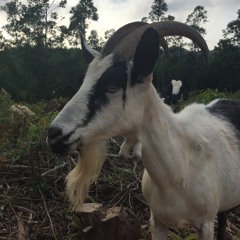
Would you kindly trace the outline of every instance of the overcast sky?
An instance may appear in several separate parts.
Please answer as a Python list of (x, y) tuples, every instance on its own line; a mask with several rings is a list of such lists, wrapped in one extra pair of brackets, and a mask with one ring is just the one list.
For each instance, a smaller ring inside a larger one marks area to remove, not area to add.
[[(222, 30), (226, 29), (228, 23), (233, 20), (237, 20), (237, 10), (240, 9), (240, 0), (169, 0), (165, 0), (168, 6), (168, 10), (165, 15), (170, 15), (174, 16), (176, 21), (185, 22), (189, 14), (193, 12), (194, 8), (199, 5), (203, 6), (207, 10), (208, 22), (203, 26), (207, 31), (205, 38), (210, 49), (213, 49), (217, 44), (220, 39), (223, 39), (223, 35)], [(99, 21), (90, 23), (89, 30), (97, 30), (100, 37), (103, 36), (105, 31), (112, 28), (116, 30), (127, 23), (134, 21), (140, 21), (143, 17), (147, 17), (150, 11), (153, 0), (93, 0), (95, 6), (98, 9)], [(60, 24), (64, 24), (68, 25), (69, 13), (70, 9), (77, 4), (80, 0), (68, 0), (67, 7), (59, 12), (59, 15), (65, 16), (65, 20)], [(2, 11), (0, 14), (0, 26), (6, 23), (5, 17)], [(0, 0), (0, 5), (3, 5), (7, 1), (3, 0)]]

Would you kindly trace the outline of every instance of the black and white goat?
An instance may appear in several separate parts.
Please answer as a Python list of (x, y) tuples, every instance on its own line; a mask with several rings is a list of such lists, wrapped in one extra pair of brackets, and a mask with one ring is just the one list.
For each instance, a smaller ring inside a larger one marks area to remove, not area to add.
[(159, 47), (159, 38), (168, 35), (178, 35), (187, 37), (196, 42), (207, 58), (208, 48), (204, 40), (199, 33), (187, 25), (177, 22), (159, 22), (140, 27), (130, 33), (110, 46), (107, 42), (101, 53), (93, 55), (88, 51), (90, 63), (83, 84), (79, 90), (53, 121), (48, 131), (48, 142), (53, 151), (63, 154), (78, 150), (79, 158), (77, 165), (69, 174), (67, 178), (67, 193), (73, 205), (76, 209), (83, 203), (91, 184), (96, 178), (106, 157), (105, 146), (105, 141), (113, 136), (132, 134), (141, 143), (142, 157), (145, 169), (142, 181), (143, 193), (151, 211), (152, 240), (166, 240), (169, 226), (183, 227), (190, 225), (196, 227), (199, 240), (214, 240), (214, 219), (219, 212), (222, 226), (218, 239), (224, 240), (225, 212), (240, 204), (240, 121), (240, 105), (238, 101), (228, 100), (217, 100), (207, 105), (199, 104), (192, 104), (176, 115), (160, 98), (152, 83), (152, 74), (158, 57)]
[(178, 107), (179, 100), (180, 100), (182, 96), (184, 101), (188, 100), (189, 96), (187, 89), (183, 84), (184, 83), (180, 80), (175, 80), (173, 79), (172, 81), (167, 84), (168, 85), (164, 87), (160, 95), (163, 99), (165, 103), (172, 107), (172, 108), (174, 112), (178, 112), (179, 110), (179, 105)]

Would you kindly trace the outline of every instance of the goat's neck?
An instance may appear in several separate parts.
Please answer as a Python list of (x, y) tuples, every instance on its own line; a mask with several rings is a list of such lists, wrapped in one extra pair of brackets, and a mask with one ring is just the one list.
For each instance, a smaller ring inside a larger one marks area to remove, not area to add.
[(148, 108), (145, 109), (144, 119), (144, 123), (140, 131), (140, 137), (142, 144), (143, 148), (142, 153), (143, 154), (142, 159), (145, 167), (150, 176), (154, 181), (161, 182), (169, 182), (169, 184), (173, 183), (180, 178), (182, 179), (185, 177), (187, 164), (183, 161), (184, 147), (182, 142), (183, 131), (176, 121), (176, 117), (169, 107), (162, 102), (153, 86), (151, 86), (150, 90), (149, 99)]

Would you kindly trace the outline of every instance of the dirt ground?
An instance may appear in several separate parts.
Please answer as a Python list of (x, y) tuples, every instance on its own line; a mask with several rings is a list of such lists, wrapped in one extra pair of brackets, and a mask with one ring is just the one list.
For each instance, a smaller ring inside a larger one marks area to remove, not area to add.
[[(37, 162), (31, 154), (26, 158), (20, 159), (12, 163), (4, 161), (0, 162), (0, 239), (77, 239), (81, 239), (79, 233), (81, 229), (78, 225), (76, 219), (71, 211), (71, 207), (65, 195), (65, 178), (67, 174), (74, 166), (74, 164), (70, 157), (49, 159), (50, 153), (41, 151), (37, 154), (41, 154), (41, 162)], [(96, 183), (91, 187), (88, 201), (103, 203), (104, 208), (116, 206), (124, 206), (133, 211), (141, 221), (142, 224), (147, 226), (149, 215), (149, 211), (141, 192), (141, 183), (140, 181), (143, 170), (143, 165), (139, 162), (133, 174), (133, 161), (120, 159), (116, 155), (113, 148), (104, 165), (100, 175)]]
[[(41, 155), (41, 162), (35, 160), (35, 156), (30, 154), (28, 157), (16, 160), (15, 162), (1, 162), (0, 171), (0, 239), (16, 239), (23, 240), (28, 239), (32, 240), (51, 239), (59, 240), (64, 239), (81, 239), (80, 234), (81, 229), (77, 222), (76, 216), (71, 211), (71, 207), (65, 195), (65, 178), (67, 174), (74, 166), (73, 162), (69, 157), (63, 158), (51, 157), (47, 149), (37, 153)], [(109, 154), (97, 182), (91, 188), (88, 201), (103, 203), (105, 209), (115, 206), (123, 206), (131, 210), (137, 217), (140, 221), (144, 232), (145, 239), (150, 239), (149, 227), (148, 223), (149, 215), (149, 211), (141, 192), (141, 178), (143, 171), (143, 165), (139, 161), (135, 170), (133, 161), (120, 159), (117, 155), (118, 149), (117, 142), (110, 143)], [(227, 229), (227, 239), (240, 239), (236, 236), (240, 236), (239, 212), (229, 213), (229, 219)], [(168, 239), (195, 239), (193, 229), (186, 229), (181, 232), (175, 229), (171, 229)], [(190, 234), (193, 238), (186, 238)]]

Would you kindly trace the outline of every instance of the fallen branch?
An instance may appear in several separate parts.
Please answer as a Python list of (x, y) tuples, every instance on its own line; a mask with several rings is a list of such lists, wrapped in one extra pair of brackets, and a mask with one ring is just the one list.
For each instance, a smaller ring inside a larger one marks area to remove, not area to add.
[(54, 167), (55, 168), (50, 169), (45, 172), (41, 174), (41, 177), (43, 177), (48, 174), (54, 172), (59, 169), (62, 168), (68, 164), (69, 163), (65, 162), (59, 165)]

